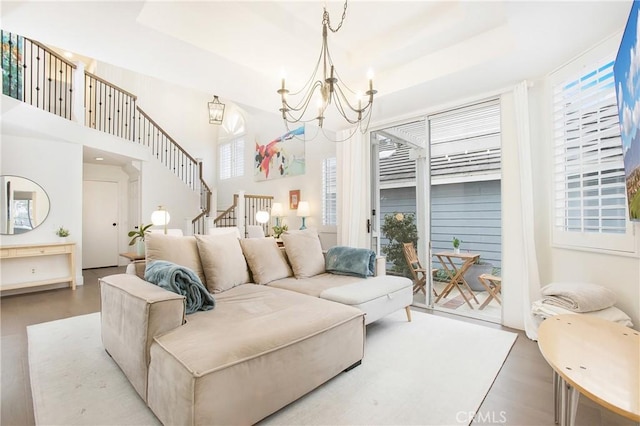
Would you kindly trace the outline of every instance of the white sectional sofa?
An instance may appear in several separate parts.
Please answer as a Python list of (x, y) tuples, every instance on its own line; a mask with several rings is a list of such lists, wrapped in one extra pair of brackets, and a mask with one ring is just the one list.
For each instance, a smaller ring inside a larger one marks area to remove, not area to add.
[(185, 316), (185, 297), (163, 289), (142, 279), (144, 264), (136, 264), (137, 274), (120, 274), (101, 278), (102, 337), (105, 348), (158, 418), (165, 424), (252, 424), (275, 412), (341, 372), (359, 364), (364, 356), (365, 324), (411, 304), (412, 284), (408, 279), (381, 275), (365, 278), (327, 273), (317, 234), (312, 231), (286, 234), (284, 252), (271, 238), (239, 240), (233, 236), (175, 237), (155, 234), (147, 236), (147, 261), (164, 260), (192, 269), (201, 279), (215, 299), (215, 309)]

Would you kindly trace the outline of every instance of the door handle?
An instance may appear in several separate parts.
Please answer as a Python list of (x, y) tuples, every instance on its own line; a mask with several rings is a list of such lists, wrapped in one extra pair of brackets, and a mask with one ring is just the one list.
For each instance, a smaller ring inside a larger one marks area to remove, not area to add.
[(367, 219), (367, 233), (371, 233), (371, 220), (369, 219)]

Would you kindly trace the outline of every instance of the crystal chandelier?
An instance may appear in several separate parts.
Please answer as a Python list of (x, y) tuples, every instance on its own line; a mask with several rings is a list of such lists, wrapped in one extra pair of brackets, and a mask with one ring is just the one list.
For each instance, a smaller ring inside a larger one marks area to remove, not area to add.
[[(347, 1), (345, 1), (341, 22), (335, 29), (331, 25), (328, 11), (324, 8), (322, 23), (323, 30), (321, 51), (313, 72), (304, 87), (296, 92), (291, 92), (286, 88), (284, 76), (281, 81), (281, 88), (277, 91), (281, 96), (282, 105), (280, 112), (287, 128), (289, 123), (309, 122), (317, 120), (318, 126), (322, 129), (326, 111), (329, 105), (333, 104), (338, 113), (351, 125), (355, 125), (352, 134), (358, 129), (365, 133), (369, 125), (373, 102), (373, 98), (377, 91), (373, 89), (372, 73), (369, 71), (368, 82), (368, 89), (364, 94), (353, 91), (341, 80), (332, 60), (329, 50), (327, 40), (328, 29), (335, 33), (343, 26), (347, 8)], [(317, 109), (308, 112), (314, 94), (317, 101)], [(295, 99), (290, 103), (289, 98)]]

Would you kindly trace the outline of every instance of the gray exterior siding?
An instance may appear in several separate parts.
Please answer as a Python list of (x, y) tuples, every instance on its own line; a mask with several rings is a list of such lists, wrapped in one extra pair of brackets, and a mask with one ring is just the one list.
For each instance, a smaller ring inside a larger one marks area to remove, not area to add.
[[(452, 240), (454, 236), (462, 240), (461, 251), (479, 253), (482, 261), (492, 263), (494, 267), (501, 267), (501, 182), (497, 180), (439, 185), (431, 185), (431, 236), (433, 252), (452, 251)], [(415, 196), (415, 187), (381, 189), (379, 227), (383, 222), (385, 214), (397, 212), (416, 213)], [(381, 234), (381, 246), (385, 246), (389, 241)], [(434, 267), (440, 267), (439, 261), (434, 256), (433, 261)]]
[[(490, 262), (496, 267), (501, 267), (501, 183), (498, 179), (493, 181), (473, 182), (431, 186), (431, 222), (432, 248), (433, 252), (453, 250), (452, 241), (454, 236), (462, 240), (460, 247), (463, 252), (481, 253), (480, 260)], [(440, 263), (434, 257), (434, 267)]]

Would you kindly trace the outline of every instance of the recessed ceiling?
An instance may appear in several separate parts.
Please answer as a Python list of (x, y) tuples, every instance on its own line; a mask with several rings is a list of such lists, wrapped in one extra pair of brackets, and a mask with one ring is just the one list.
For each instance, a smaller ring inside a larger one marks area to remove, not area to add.
[[(561, 2), (557, 1), (350, 1), (342, 29), (328, 37), (331, 54), (341, 76), (354, 91), (365, 87), (367, 69), (372, 68), (375, 74), (374, 82), (378, 93), (373, 120), (408, 113), (413, 110), (506, 87), (524, 79), (539, 78), (609, 36), (620, 36), (629, 12), (632, 1)], [(262, 1), (30, 2), (2, 1), (2, 28), (105, 62), (210, 94), (215, 93), (222, 99), (278, 114), (279, 98), (276, 92), (283, 68), (293, 89), (308, 78), (319, 55), (323, 6), (329, 11), (332, 27), (340, 24), (343, 2), (295, 1), (286, 2)]]

